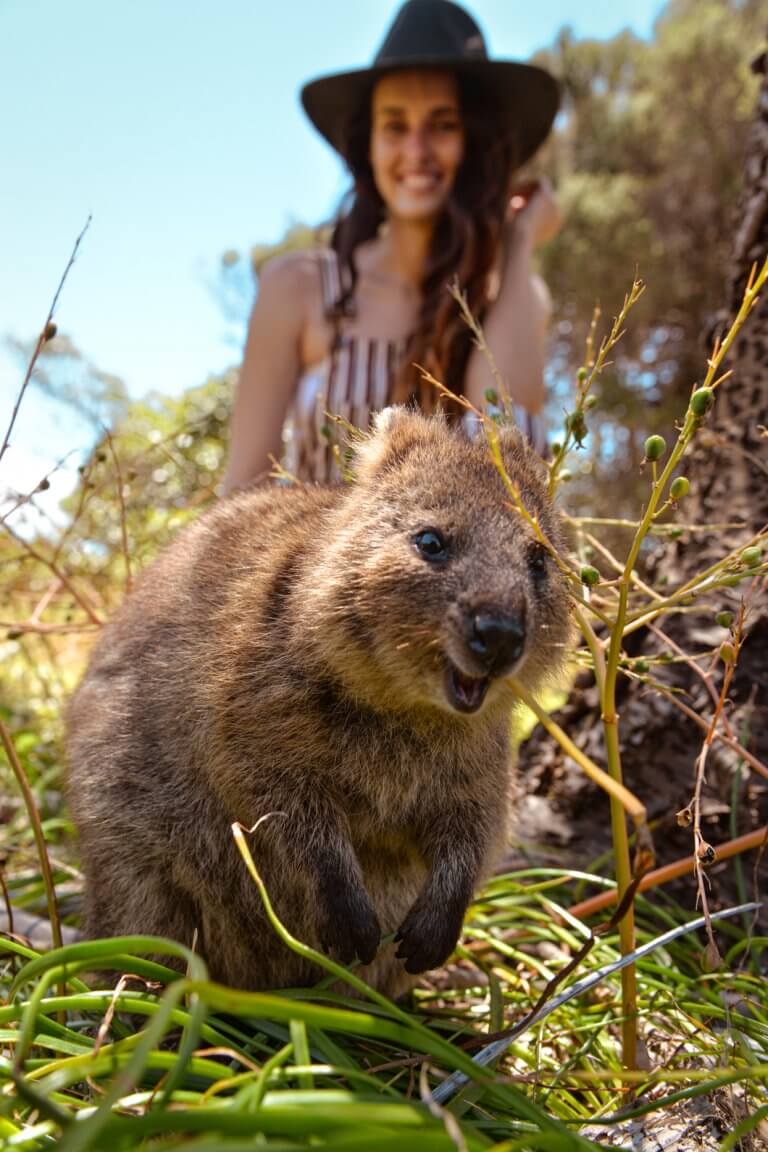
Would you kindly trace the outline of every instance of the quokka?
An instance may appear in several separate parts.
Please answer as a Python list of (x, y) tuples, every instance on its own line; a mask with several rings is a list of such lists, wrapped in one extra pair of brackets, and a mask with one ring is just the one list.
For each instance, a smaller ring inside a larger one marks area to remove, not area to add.
[[(237, 493), (198, 519), (149, 567), (99, 640), (68, 714), (69, 797), (82, 843), (88, 935), (151, 933), (198, 945), (214, 978), (242, 988), (261, 989), (313, 983), (320, 970), (286, 949), (271, 927), (230, 832), (234, 820), (249, 827), (271, 812), (251, 838), (252, 850), (279, 917), (299, 939), (346, 962), (362, 961), (361, 976), (390, 995), (402, 994), (421, 973), (446, 961), (458, 940), (467, 904), (506, 846), (514, 769), (509, 730), (513, 697), (504, 677), (512, 673), (533, 688), (562, 663), (570, 632), (565, 578), (511, 502), (487, 445), (440, 420), (395, 407), (380, 414), (373, 432), (355, 448), (355, 482), (331, 488), (278, 486)], [(499, 431), (505, 468), (556, 549), (564, 548), (560, 518), (547, 495), (545, 466), (512, 429)], [(380, 938), (392, 932), (395, 944), (379, 949)]]

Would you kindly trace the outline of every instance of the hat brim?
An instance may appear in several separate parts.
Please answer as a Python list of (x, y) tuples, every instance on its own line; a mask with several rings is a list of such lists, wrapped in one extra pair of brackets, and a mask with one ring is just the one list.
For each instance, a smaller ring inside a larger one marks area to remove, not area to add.
[(559, 106), (560, 94), (558, 83), (549, 72), (536, 66), (518, 62), (482, 59), (449, 61), (423, 57), (401, 63), (327, 75), (306, 84), (301, 91), (301, 102), (308, 117), (316, 129), (337, 152), (344, 156), (345, 129), (350, 118), (360, 107), (378, 78), (392, 72), (424, 69), (445, 71), (481, 80), (495, 100), (505, 129), (514, 135), (517, 142), (517, 162), (520, 166), (535, 153), (549, 133)]

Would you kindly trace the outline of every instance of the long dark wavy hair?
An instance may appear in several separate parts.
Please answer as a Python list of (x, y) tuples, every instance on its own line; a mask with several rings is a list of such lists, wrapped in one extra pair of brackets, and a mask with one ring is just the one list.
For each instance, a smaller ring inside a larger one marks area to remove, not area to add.
[[(516, 143), (502, 123), (493, 96), (477, 81), (458, 76), (459, 98), (465, 134), (465, 154), (449, 198), (436, 227), (421, 285), (422, 301), (418, 324), (409, 339), (401, 367), (391, 387), (389, 403), (415, 402), (428, 413), (439, 406), (437, 391), (425, 381), (416, 364), (424, 367), (452, 391), (461, 395), (466, 367), (472, 347), (472, 337), (448, 288), (454, 281), (466, 296), (472, 314), (481, 321), (488, 303), (491, 274), (499, 253), (512, 176), (516, 164)], [(375, 237), (386, 218), (386, 207), (376, 187), (369, 158), (372, 86), (367, 100), (348, 125), (344, 154), (354, 183), (333, 230), (331, 244), (339, 259), (344, 287), (335, 308), (336, 321), (354, 314), (354, 298), (357, 276), (355, 253), (358, 246)], [(440, 405), (454, 417), (449, 404)]]

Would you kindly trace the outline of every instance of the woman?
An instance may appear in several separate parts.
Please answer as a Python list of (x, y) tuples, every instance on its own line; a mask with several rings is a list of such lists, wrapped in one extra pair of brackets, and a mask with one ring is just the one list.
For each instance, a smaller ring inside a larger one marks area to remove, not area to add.
[(530, 269), (533, 249), (557, 231), (560, 217), (548, 187), (538, 183), (510, 198), (511, 176), (547, 136), (558, 106), (558, 87), (549, 73), (529, 65), (489, 60), (479, 27), (465, 11), (447, 0), (409, 0), (399, 12), (371, 68), (322, 78), (305, 86), (301, 98), (312, 123), (344, 158), (354, 178), (353, 200), (334, 230), (330, 249), (294, 252), (273, 261), (264, 270), (252, 316), (233, 414), (230, 456), (224, 491), (264, 478), (287, 433), (286, 469), (303, 480), (326, 481), (338, 478), (330, 415), (366, 428), (372, 412), (390, 403), (415, 401), (431, 412), (440, 398), (422, 376), (419, 365), (480, 408), (494, 382), (486, 359), (476, 347), (447, 287), (456, 281), (479, 319), (521, 426), (540, 448), (543, 444), (539, 415), (543, 401), (544, 337), (549, 308), (546, 290)]

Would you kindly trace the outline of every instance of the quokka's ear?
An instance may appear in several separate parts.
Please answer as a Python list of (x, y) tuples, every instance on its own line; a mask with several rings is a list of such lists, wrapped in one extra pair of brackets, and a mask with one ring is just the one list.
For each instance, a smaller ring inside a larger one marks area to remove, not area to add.
[(371, 432), (373, 436), (383, 436), (391, 434), (398, 425), (403, 426), (419, 414), (413, 409), (401, 404), (393, 404), (382, 409), (373, 415), (371, 423)]
[(497, 425), (497, 433), (502, 457), (508, 469), (517, 472), (527, 470), (543, 482), (548, 473), (544, 462), (537, 452), (533, 449), (517, 426), (510, 422), (502, 422)]
[(427, 416), (415, 409), (401, 405), (393, 405), (379, 411), (373, 418), (370, 435), (363, 436), (352, 445), (353, 455), (351, 469), (358, 480), (373, 477), (387, 468), (401, 463), (415, 445), (423, 445), (435, 436), (445, 435), (444, 422), (440, 417)]

